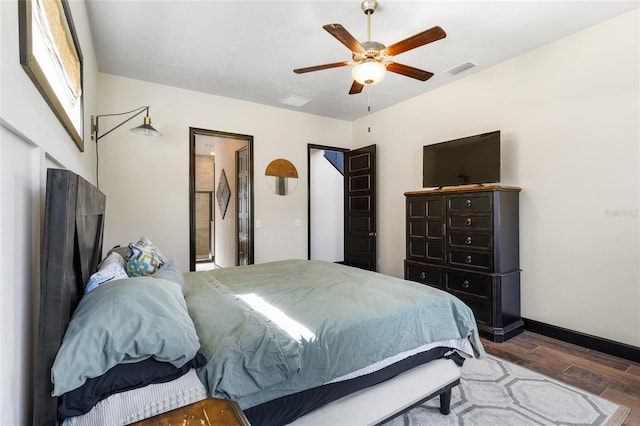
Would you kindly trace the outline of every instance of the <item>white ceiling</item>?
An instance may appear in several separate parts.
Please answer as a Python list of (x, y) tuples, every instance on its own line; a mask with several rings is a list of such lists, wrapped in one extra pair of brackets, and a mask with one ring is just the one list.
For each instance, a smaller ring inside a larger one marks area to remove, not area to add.
[[(436, 88), (638, 7), (639, 1), (412, 1), (381, 0), (372, 18), (372, 40), (389, 45), (437, 25), (446, 30), (447, 38), (396, 56), (395, 61), (432, 72), (436, 75), (426, 83), (389, 72), (381, 83), (364, 89), (359, 95), (347, 95), (352, 82), (350, 66), (297, 75), (292, 70), (296, 68), (350, 60), (351, 52), (321, 27), (327, 23), (341, 23), (357, 40), (366, 41), (367, 19), (358, 0), (340, 1), (159, 1), (87, 0), (90, 23), (100, 72), (112, 74), (349, 121), (366, 116), (368, 103), (376, 111)], [(298, 109), (278, 103), (290, 94), (310, 98), (311, 102)], [(478, 66), (455, 76), (444, 72), (466, 61), (474, 61)]]

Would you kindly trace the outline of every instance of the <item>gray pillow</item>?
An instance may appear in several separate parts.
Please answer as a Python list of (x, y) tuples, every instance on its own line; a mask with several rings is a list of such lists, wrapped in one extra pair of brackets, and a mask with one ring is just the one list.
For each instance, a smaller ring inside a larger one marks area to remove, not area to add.
[(164, 279), (178, 284), (181, 288), (183, 294), (185, 294), (185, 286), (183, 274), (177, 264), (174, 260), (169, 260), (152, 275), (152, 277)]
[(148, 276), (115, 281), (108, 285), (99, 287), (83, 297), (73, 316), (56, 357), (51, 373), (54, 386), (52, 396), (59, 396), (80, 386), (88, 379), (100, 376), (117, 364), (137, 362), (152, 357), (159, 361), (171, 363), (178, 368), (194, 358), (200, 347), (199, 341), (180, 289), (174, 282)]
[(128, 251), (128, 245), (123, 246), (117, 245), (110, 249), (105, 258), (109, 256), (110, 254), (115, 252), (122, 256), (123, 260), (126, 256)]

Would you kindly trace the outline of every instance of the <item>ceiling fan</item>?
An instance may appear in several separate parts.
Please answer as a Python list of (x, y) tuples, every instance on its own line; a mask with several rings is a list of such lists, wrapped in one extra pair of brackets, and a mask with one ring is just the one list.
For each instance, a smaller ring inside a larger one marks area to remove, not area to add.
[(352, 71), (354, 80), (348, 94), (355, 94), (360, 93), (365, 85), (375, 84), (383, 79), (386, 71), (392, 72), (423, 81), (427, 80), (432, 77), (433, 73), (395, 62), (394, 57), (402, 53), (446, 37), (445, 31), (439, 26), (434, 27), (391, 45), (387, 47), (381, 43), (371, 40), (371, 16), (376, 9), (378, 4), (376, 0), (366, 0), (361, 3), (361, 8), (367, 16), (367, 41), (362, 43), (355, 38), (340, 24), (326, 24), (323, 28), (352, 51), (352, 61), (346, 61), (295, 69), (295, 73), (299, 74), (333, 68), (355, 65)]

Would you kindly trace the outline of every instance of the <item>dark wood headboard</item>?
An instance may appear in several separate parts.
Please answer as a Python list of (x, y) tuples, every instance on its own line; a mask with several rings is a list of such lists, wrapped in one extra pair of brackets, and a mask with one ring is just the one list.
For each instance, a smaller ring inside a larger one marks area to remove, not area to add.
[(58, 425), (57, 411), (58, 399), (51, 397), (53, 386), (51, 382), (51, 367), (73, 313), (84, 293), (84, 289), (91, 275), (96, 269), (102, 255), (102, 246), (106, 197), (92, 185), (79, 176), (67, 170), (55, 169), (48, 169), (47, 176), (43, 245), (42, 250), (39, 329), (38, 334), (33, 421), (33, 425)]

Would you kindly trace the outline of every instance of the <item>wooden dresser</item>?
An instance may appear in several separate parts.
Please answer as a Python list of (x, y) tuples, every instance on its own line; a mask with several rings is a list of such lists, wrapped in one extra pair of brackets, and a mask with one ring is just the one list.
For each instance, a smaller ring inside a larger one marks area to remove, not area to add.
[(209, 398), (168, 412), (133, 424), (133, 426), (200, 426), (204, 425), (217, 426), (251, 426), (236, 402), (227, 400), (214, 398)]
[(522, 332), (524, 326), (520, 314), (519, 222), (519, 188), (502, 186), (479, 186), (406, 192), (406, 245), (405, 278), (441, 289), (457, 296), (473, 310), (481, 335), (497, 342), (501, 342)]

